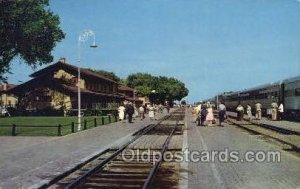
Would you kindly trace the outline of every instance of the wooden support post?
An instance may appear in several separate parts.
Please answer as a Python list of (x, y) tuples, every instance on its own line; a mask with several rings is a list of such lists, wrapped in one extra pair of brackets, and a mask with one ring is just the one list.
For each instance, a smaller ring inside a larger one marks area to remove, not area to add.
[(88, 129), (87, 128), (87, 120), (84, 120), (84, 130)]
[(12, 136), (16, 136), (16, 124), (13, 124), (12, 127)]
[(111, 116), (109, 114), (108, 119), (109, 117), (109, 123), (111, 123)]
[(97, 118), (94, 118), (94, 127), (98, 126), (97, 125)]
[(103, 126), (105, 122), (104, 121), (104, 117), (102, 115), (102, 124)]
[(74, 133), (75, 133), (75, 124), (76, 123), (72, 122), (71, 127), (71, 132)]
[(58, 126), (58, 134), (56, 135), (61, 136), (61, 131), (62, 125), (60, 123)]

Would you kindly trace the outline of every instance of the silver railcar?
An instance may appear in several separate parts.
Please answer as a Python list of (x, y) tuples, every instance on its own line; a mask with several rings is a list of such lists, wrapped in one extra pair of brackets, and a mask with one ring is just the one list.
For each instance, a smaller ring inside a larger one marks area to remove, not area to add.
[(285, 117), (294, 118), (292, 119), (300, 120), (300, 76), (291, 78), (287, 79), (277, 82), (259, 86), (257, 87), (244, 90), (236, 92), (229, 93), (225, 93), (222, 95), (218, 95), (218, 99), (222, 99), (228, 109), (234, 111), (238, 104), (245, 106), (249, 104), (252, 108), (253, 112), (255, 109), (255, 103), (262, 103), (262, 111), (265, 116), (267, 111), (270, 107), (272, 102), (277, 102), (278, 104), (283, 103), (284, 107)]

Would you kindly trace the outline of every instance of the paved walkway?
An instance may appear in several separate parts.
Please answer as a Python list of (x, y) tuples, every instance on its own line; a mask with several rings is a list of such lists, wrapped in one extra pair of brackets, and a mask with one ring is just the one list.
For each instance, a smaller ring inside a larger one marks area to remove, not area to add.
[[(273, 121), (264, 117), (260, 120), (256, 120), (254, 119), (250, 122), (254, 123), (270, 125), (276, 127), (285, 129), (298, 132), (299, 134), (300, 132), (300, 122), (286, 121), (287, 120), (277, 121)], [(226, 113), (232, 116), (235, 117), (238, 115), (234, 112), (228, 112)], [(244, 115), (244, 118), (247, 119), (248, 119), (247, 115)]]
[(230, 152), (236, 151), (241, 155), (237, 156), (244, 159), (244, 154), (248, 151), (252, 151), (254, 152), (261, 151), (267, 152), (274, 151), (281, 153), (281, 163), (253, 162), (223, 162), (218, 160), (207, 162), (189, 162), (188, 167), (188, 188), (223, 189), (221, 188), (236, 189), (253, 189), (292, 189), (299, 188), (300, 184), (300, 158), (290, 153), (283, 151), (279, 147), (260, 138), (260, 136), (252, 135), (237, 128), (237, 127), (225, 124), (225, 127), (196, 127), (192, 121), (191, 108), (187, 114), (187, 145), (190, 152), (195, 151), (204, 151), (208, 152), (217, 151), (226, 151), (226, 149)]
[(58, 175), (83, 162), (111, 146), (121, 141), (128, 140), (132, 133), (152, 123), (156, 123), (157, 121), (151, 121), (147, 118), (141, 122), (139, 119), (135, 120), (133, 124), (119, 122), (106, 125), (65, 136), (59, 137), (0, 137), (0, 189), (31, 188), (37, 188), (42, 185), (47, 183)]

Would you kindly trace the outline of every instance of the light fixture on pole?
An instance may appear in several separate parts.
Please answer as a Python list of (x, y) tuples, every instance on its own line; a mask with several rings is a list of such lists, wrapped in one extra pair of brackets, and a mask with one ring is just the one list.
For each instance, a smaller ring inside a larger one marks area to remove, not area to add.
[(81, 43), (86, 41), (91, 37), (93, 36), (93, 41), (92, 45), (89, 46), (92, 48), (96, 48), (97, 46), (95, 40), (95, 33), (91, 30), (84, 30), (84, 31), (80, 33), (78, 40), (78, 79), (77, 83), (78, 95), (78, 131), (82, 130), (81, 129), (81, 95), (80, 82), (81, 78), (80, 69), (80, 65), (79, 65), (81, 57), (80, 50)]
[(135, 101), (136, 95), (136, 90), (134, 88), (133, 93), (133, 102), (134, 108), (136, 105), (136, 99)]

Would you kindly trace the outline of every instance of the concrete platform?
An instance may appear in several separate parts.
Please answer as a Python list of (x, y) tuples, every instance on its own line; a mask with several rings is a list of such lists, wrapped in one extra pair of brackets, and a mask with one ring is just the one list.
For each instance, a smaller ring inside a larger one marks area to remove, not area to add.
[(65, 136), (59, 137), (0, 137), (0, 188), (6, 189), (7, 188), (37, 188), (43, 184), (47, 183), (58, 175), (83, 162), (106, 149), (115, 143), (119, 143), (122, 141), (126, 141), (130, 138), (131, 134), (148, 125), (151, 123), (155, 123), (158, 121), (151, 121), (147, 118), (141, 122), (138, 118), (132, 125), (126, 122), (120, 122), (114, 123)]
[(188, 162), (188, 170), (182, 169), (182, 171), (187, 173), (186, 181), (188, 182), (187, 188), (196, 189), (202, 188), (211, 189), (223, 189), (221, 188), (236, 189), (244, 188), (251, 189), (292, 189), (299, 188), (300, 184), (300, 158), (297, 156), (286, 151), (281, 150), (281, 147), (265, 140), (261, 139), (260, 135), (251, 135), (234, 126), (226, 124), (224, 127), (196, 127), (192, 120), (191, 110), (189, 110), (187, 114), (187, 128), (185, 141), (190, 152), (195, 151), (204, 151), (209, 152), (216, 151), (221, 152), (227, 149), (229, 152), (236, 151), (239, 153), (238, 157), (243, 158), (246, 152), (250, 151), (255, 152), (261, 151), (266, 152), (274, 151), (280, 153), (281, 162), (260, 162), (256, 161), (252, 162), (245, 162), (240, 161), (236, 162), (223, 162), (218, 160), (207, 162), (200, 161), (196, 162)]

